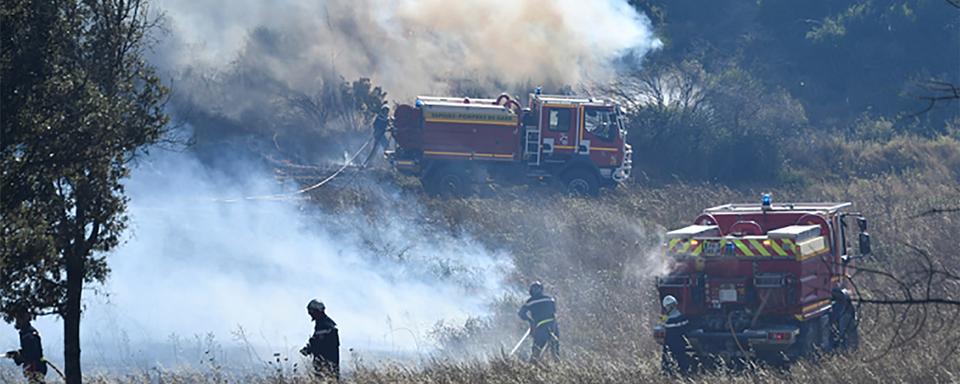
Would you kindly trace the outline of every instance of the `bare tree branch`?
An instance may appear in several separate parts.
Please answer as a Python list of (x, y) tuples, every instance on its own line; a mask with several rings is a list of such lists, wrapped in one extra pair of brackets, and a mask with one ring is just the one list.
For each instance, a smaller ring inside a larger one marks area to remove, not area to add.
[[(925, 94), (917, 95), (916, 98), (927, 103), (925, 108), (909, 116), (915, 117), (928, 112), (934, 108), (939, 103), (946, 103), (955, 100), (960, 100), (960, 87), (954, 84), (942, 81), (933, 80), (930, 80), (916, 84)], [(960, 0), (951, 0), (956, 2), (960, 3)]]
[(935, 207), (916, 215), (910, 218), (915, 218), (932, 215), (943, 213), (953, 213), (960, 212), (960, 207), (943, 208)]

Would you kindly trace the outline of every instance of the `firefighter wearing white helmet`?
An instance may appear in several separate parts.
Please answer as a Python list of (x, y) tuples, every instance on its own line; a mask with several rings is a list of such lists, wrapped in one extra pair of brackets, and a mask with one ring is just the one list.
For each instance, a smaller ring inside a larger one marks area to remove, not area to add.
[(314, 373), (321, 377), (331, 375), (339, 379), (339, 336), (336, 324), (325, 312), (325, 306), (321, 301), (314, 299), (307, 304), (307, 311), (311, 318), (315, 323), (314, 332), (308, 341), (307, 345), (300, 350), (301, 355), (313, 357)]
[(663, 298), (662, 303), (662, 305), (668, 312), (676, 308), (677, 302), (676, 298), (671, 295), (668, 295)]
[(690, 362), (686, 351), (688, 344), (685, 335), (689, 322), (678, 308), (679, 304), (677, 299), (671, 295), (667, 295), (662, 300), (663, 309), (666, 315), (666, 320), (664, 324), (665, 331), (664, 348), (663, 353), (665, 357), (669, 354), (679, 373), (684, 374), (688, 373), (690, 368)]

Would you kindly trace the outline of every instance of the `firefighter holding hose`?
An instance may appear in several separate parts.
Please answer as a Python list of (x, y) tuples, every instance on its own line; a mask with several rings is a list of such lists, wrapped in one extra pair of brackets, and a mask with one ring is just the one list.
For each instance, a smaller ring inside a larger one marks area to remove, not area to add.
[(386, 149), (387, 143), (386, 132), (390, 124), (390, 120), (389, 116), (390, 108), (388, 105), (384, 104), (381, 108), (374, 121), (373, 128), (372, 148), (370, 153), (362, 165), (366, 166), (373, 157), (378, 151), (382, 151)]
[(23, 313), (16, 316), (14, 327), (19, 331), (20, 343), (20, 349), (7, 352), (5, 356), (8, 358), (13, 359), (16, 364), (22, 367), (24, 375), (29, 383), (43, 383), (47, 372), (46, 361), (43, 356), (41, 338), (38, 332), (31, 324), (31, 315)]
[(537, 281), (530, 285), (529, 290), (530, 297), (519, 310), (519, 317), (530, 324), (530, 333), (533, 337), (533, 343), (531, 361), (537, 362), (542, 358), (545, 348), (549, 345), (550, 351), (554, 358), (559, 360), (559, 331), (556, 320), (556, 304), (554, 298), (543, 294), (543, 284)]

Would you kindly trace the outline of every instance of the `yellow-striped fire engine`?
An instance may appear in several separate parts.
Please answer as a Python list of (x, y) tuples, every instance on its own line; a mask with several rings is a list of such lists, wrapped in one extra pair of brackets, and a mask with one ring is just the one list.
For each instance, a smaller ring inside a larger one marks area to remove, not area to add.
[[(667, 233), (664, 252), (672, 264), (669, 274), (657, 279), (660, 300), (669, 295), (677, 299), (677, 308), (687, 319), (684, 335), (694, 356), (703, 364), (710, 365), (717, 361), (716, 357), (727, 357), (726, 361), (755, 358), (773, 362), (796, 360), (819, 350), (826, 351), (841, 348), (855, 348), (858, 341), (857, 315), (851, 304), (848, 276), (856, 259), (871, 252), (866, 219), (858, 214), (847, 212), (852, 203), (773, 203), (766, 193), (759, 204), (728, 204), (706, 209), (690, 225)], [(858, 228), (859, 255), (851, 255), (848, 246), (852, 233), (848, 221), (855, 218)], [(662, 344), (666, 330), (662, 323), (654, 328), (655, 338)]]

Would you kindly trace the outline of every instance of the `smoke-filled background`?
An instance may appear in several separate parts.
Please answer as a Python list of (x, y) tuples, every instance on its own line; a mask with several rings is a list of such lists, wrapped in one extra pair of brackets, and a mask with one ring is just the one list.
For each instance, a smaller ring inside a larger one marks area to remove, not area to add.
[[(343, 348), (375, 357), (394, 354), (425, 356), (437, 345), (430, 334), (439, 320), (458, 322), (486, 312), (493, 297), (504, 294), (503, 278), (510, 272), (509, 257), (478, 244), (467, 235), (453, 236), (444, 229), (417, 218), (418, 205), (397, 199), (395, 209), (374, 216), (352, 211), (324, 212), (293, 200), (234, 200), (247, 194), (269, 194), (279, 191), (270, 173), (253, 162), (234, 157), (235, 171), (242, 168), (247, 179), (241, 180), (204, 166), (187, 153), (159, 152), (143, 160), (128, 183), (131, 226), (126, 243), (113, 255), (111, 280), (89, 297), (84, 325), (85, 357), (92, 367), (109, 369), (202, 364), (211, 357), (219, 364), (245, 364), (251, 368), (261, 367), (275, 353), (295, 357), (313, 328), (304, 308), (307, 300), (317, 297), (325, 302), (332, 317), (340, 323)], [(53, 336), (44, 340), (51, 358), (59, 358), (58, 323), (42, 320), (40, 329)], [(395, 199), (387, 192), (376, 199)]]
[[(550, 91), (610, 81), (621, 67), (636, 65), (645, 53), (661, 44), (651, 33), (648, 19), (624, 1), (583, 2), (534, 0), (506, 3), (491, 1), (201, 1), (159, 0), (151, 10), (163, 21), (151, 59), (174, 90), (168, 108), (173, 120), (174, 148), (158, 148), (139, 160), (128, 183), (130, 229), (124, 244), (110, 255), (111, 277), (87, 302), (82, 335), (86, 367), (107, 370), (149, 369), (155, 367), (219, 365), (260, 367), (276, 353), (295, 360), (312, 327), (304, 307), (311, 297), (323, 300), (340, 327), (344, 359), (424, 358), (440, 347), (455, 345), (448, 329), (490, 320), (498, 305), (513, 306), (523, 282), (518, 281), (513, 261), (523, 258), (483, 232), (486, 242), (474, 239), (478, 229), (434, 220), (417, 194), (361, 176), (353, 182), (367, 208), (315, 205), (316, 196), (290, 195), (277, 199), (246, 199), (242, 197), (286, 194), (313, 180), (276, 173), (275, 166), (338, 166), (365, 140), (372, 111), (383, 101), (410, 102), (416, 94), (493, 95), (542, 85)], [(551, 233), (520, 224), (513, 228), (513, 236), (532, 236), (531, 247), (577, 247), (572, 227)], [(61, 323), (47, 317), (37, 322), (52, 362), (61, 360)], [(512, 328), (487, 339), (488, 348), (471, 350), (472, 355), (491, 353), (516, 337)], [(642, 251), (630, 272), (652, 274)]]
[(661, 44), (651, 33), (649, 20), (624, 1), (614, 0), (587, 2), (568, 0), (537, 0), (505, 2), (489, 0), (448, 2), (436, 0), (276, 1), (207, 1), (161, 0), (156, 5), (167, 17), (170, 36), (164, 42), (161, 58), (164, 67), (172, 69), (222, 69), (229, 66), (243, 67), (276, 82), (278, 86), (305, 91), (316, 89), (334, 76), (349, 78), (366, 77), (383, 86), (398, 100), (406, 100), (418, 94), (445, 94), (457, 82), (470, 82), (480, 89), (497, 92), (525, 84), (544, 84), (555, 88), (612, 79), (618, 64), (634, 64), (647, 52)]
[(376, 1), (197, 1), (161, 0), (154, 4), (166, 27), (153, 60), (171, 80), (175, 94), (170, 103), (180, 120), (190, 122), (196, 129), (195, 141), (200, 148), (240, 142), (244, 150), (281, 152), (271, 156), (316, 164), (355, 149), (367, 137), (370, 113), (384, 103), (411, 103), (416, 95), (493, 96), (505, 91), (522, 96), (540, 84), (550, 93), (612, 81), (618, 69), (637, 68), (644, 54), (662, 45), (652, 34), (649, 20), (623, 0), (589, 2), (532, 0), (506, 3), (488, 0), (453, 2), (430, 0)]

